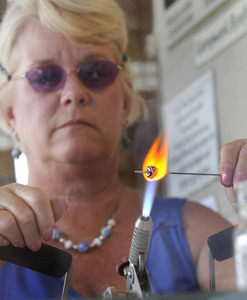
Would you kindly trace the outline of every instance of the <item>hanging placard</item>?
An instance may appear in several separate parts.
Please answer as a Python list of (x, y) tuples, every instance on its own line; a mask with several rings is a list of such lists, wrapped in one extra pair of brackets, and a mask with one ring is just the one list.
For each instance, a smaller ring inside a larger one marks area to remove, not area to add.
[[(219, 154), (218, 131), (216, 115), (215, 94), (214, 79), (213, 72), (209, 71), (194, 82), (187, 88), (163, 107), (163, 115), (166, 122), (166, 128), (169, 135), (169, 144), (168, 171), (172, 172), (213, 173), (219, 173)], [(167, 175), (165, 178), (167, 184), (168, 196), (186, 196), (198, 190), (218, 177), (211, 176)]]

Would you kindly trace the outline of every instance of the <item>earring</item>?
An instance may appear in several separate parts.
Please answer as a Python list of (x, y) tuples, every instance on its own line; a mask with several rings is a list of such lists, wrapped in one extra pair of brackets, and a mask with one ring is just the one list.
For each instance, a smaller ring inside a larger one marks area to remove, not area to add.
[(122, 140), (122, 144), (125, 149), (127, 149), (131, 146), (132, 142), (130, 138), (129, 138), (127, 134), (127, 130), (125, 129), (123, 133)]
[(21, 151), (18, 147), (14, 147), (11, 152), (11, 154), (14, 159), (18, 159), (20, 156), (22, 152)]
[(18, 159), (20, 156), (22, 152), (21, 151), (19, 147), (18, 146), (18, 139), (16, 135), (15, 136), (14, 131), (13, 129), (11, 130), (14, 141), (14, 147), (11, 152), (11, 157), (12, 155), (13, 159)]
[(131, 146), (132, 142), (130, 138), (128, 136), (127, 130), (128, 120), (125, 120), (124, 123), (124, 129), (122, 135), (122, 144), (125, 149), (127, 149)]

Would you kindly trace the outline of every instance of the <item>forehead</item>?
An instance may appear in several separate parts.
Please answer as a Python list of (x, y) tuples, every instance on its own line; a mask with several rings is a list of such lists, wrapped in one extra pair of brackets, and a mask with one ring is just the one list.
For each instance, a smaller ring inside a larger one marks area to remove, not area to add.
[(37, 19), (34, 19), (26, 25), (19, 36), (15, 47), (16, 53), (19, 57), (20, 65), (25, 63), (35, 64), (40, 61), (50, 61), (62, 63), (68, 61), (76, 63), (84, 59), (88, 60), (91, 57), (106, 59), (115, 61), (116, 57), (116, 53), (113, 44), (97, 44), (80, 42), (80, 46), (71, 43), (60, 33), (53, 32), (48, 29), (43, 27)]

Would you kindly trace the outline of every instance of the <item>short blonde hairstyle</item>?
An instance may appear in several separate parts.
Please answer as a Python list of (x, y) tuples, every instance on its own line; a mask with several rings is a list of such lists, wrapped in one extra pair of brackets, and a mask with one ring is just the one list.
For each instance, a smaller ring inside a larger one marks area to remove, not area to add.
[[(121, 61), (127, 50), (128, 39), (124, 15), (122, 10), (114, 0), (7, 0), (7, 8), (2, 20), (0, 28), (0, 62), (8, 74), (13, 74), (17, 64), (17, 60), (14, 55), (15, 51), (13, 51), (19, 36), (26, 24), (33, 18), (38, 18), (42, 25), (52, 31), (61, 33), (71, 42), (79, 45), (81, 41), (102, 44), (111, 42), (116, 50), (117, 59)], [(131, 110), (128, 119), (129, 125), (135, 122), (141, 114), (143, 103), (141, 96), (132, 89), (133, 79), (128, 62), (125, 62), (125, 68), (120, 72), (123, 79), (124, 89), (127, 96), (131, 101)], [(0, 104), (4, 101), (10, 101), (10, 92), (7, 88), (7, 76), (2, 72), (0, 78)], [(2, 124), (4, 129), (3, 120), (0, 120)]]

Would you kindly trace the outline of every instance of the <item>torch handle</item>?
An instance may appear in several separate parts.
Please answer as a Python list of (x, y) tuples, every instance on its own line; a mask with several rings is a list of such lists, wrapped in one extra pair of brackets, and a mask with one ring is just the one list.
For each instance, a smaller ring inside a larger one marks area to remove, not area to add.
[(58, 278), (61, 278), (69, 269), (72, 263), (72, 256), (67, 252), (57, 248), (42, 243), (41, 249), (35, 253), (26, 247), (24, 248), (18, 248), (11, 245), (6, 246), (0, 246), (0, 259), (32, 270), (37, 271), (44, 274)]

